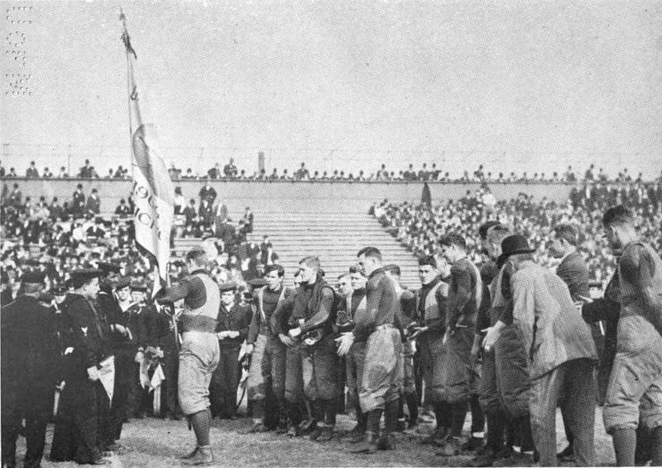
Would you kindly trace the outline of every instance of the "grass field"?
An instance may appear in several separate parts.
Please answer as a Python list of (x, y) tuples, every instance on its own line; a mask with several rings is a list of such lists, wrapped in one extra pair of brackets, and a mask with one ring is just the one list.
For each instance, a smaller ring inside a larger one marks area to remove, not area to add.
[[(252, 420), (245, 418), (234, 421), (214, 420), (211, 435), (213, 449), (216, 460), (214, 466), (224, 467), (325, 466), (461, 466), (469, 460), (469, 455), (446, 458), (435, 456), (436, 449), (419, 443), (424, 435), (397, 434), (398, 445), (397, 450), (381, 452), (371, 455), (358, 455), (347, 453), (348, 442), (339, 436), (324, 444), (311, 441), (301, 437), (293, 438), (273, 433), (242, 435), (237, 432), (249, 427)], [(194, 434), (188, 431), (185, 422), (155, 419), (133, 420), (125, 425), (121, 442), (127, 449), (124, 453), (111, 455), (109, 467), (120, 468), (146, 467), (153, 468), (182, 466), (177, 457), (191, 450), (194, 446)], [(613, 465), (615, 461), (610, 438), (604, 431), (601, 419), (601, 411), (598, 407), (595, 426), (597, 462), (599, 466)], [(47, 437), (46, 457), (42, 463), (42, 468), (71, 468), (81, 466), (72, 462), (54, 463), (47, 460), (53, 428), (51, 424)], [(340, 435), (355, 424), (350, 416), (341, 415), (336, 429)], [(557, 446), (562, 449), (565, 443), (560, 415), (557, 415)], [(20, 461), (25, 451), (25, 441), (20, 437), (18, 451)], [(423, 423), (422, 430), (432, 430), (431, 425)]]

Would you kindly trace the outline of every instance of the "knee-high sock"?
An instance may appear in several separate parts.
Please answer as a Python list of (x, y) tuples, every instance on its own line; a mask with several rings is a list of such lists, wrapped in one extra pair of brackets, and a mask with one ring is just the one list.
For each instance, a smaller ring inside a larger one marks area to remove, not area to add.
[(652, 430), (650, 436), (651, 456), (652, 460), (651, 465), (654, 466), (662, 466), (662, 427), (657, 427)]
[(532, 433), (530, 417), (529, 415), (523, 417), (517, 418), (514, 422), (516, 430), (518, 433), (522, 452), (527, 452), (535, 450), (535, 446)]
[(371, 411), (367, 415), (367, 431), (377, 435), (379, 434), (380, 422), (382, 414), (382, 409), (376, 409)]
[(253, 402), (253, 418), (255, 419), (259, 419), (263, 420), (265, 417), (265, 401), (264, 399), (261, 399), (257, 400), (252, 400)]
[(295, 425), (299, 425), (302, 421), (303, 417), (302, 405), (298, 402), (294, 402), (288, 401), (287, 404), (287, 411), (289, 419), (291, 424)]
[(327, 425), (335, 425), (336, 421), (337, 409), (338, 403), (337, 399), (332, 399), (328, 400), (322, 400), (323, 417), (322, 421)]
[(411, 393), (406, 395), (407, 406), (409, 413), (409, 420), (415, 422), (417, 421), (418, 415), (418, 396), (416, 392)]
[(452, 406), (445, 403), (440, 403), (434, 406), (435, 415), (437, 422), (437, 430), (444, 428), (449, 429), (452, 425)]
[(190, 416), (190, 420), (197, 440), (197, 445), (201, 447), (210, 445), (209, 435), (211, 420), (211, 414), (209, 409), (205, 409)]
[(398, 418), (398, 414), (399, 400), (394, 400), (386, 403), (385, 416), (385, 435), (395, 432)]
[(452, 411), (451, 436), (456, 437), (460, 437), (461, 435), (468, 407), (467, 402), (457, 403), (452, 405)]
[(503, 445), (503, 439), (505, 426), (504, 422), (505, 416), (496, 412), (487, 414), (487, 441), (486, 445), (492, 450), (496, 451), (500, 450)]
[(614, 448), (616, 457), (617, 465), (622, 466), (634, 466), (635, 459), (636, 439), (636, 428), (624, 428), (622, 429), (616, 429), (612, 435)]
[(471, 429), (472, 433), (479, 433), (484, 432), (485, 424), (485, 415), (480, 404), (478, 395), (472, 395), (470, 399), (471, 419), (472, 417)]
[[(515, 444), (517, 437), (517, 430), (515, 426), (515, 419), (508, 417), (505, 421), (504, 425), (505, 439), (505, 445), (511, 447)], [(503, 413), (505, 417), (505, 413)]]

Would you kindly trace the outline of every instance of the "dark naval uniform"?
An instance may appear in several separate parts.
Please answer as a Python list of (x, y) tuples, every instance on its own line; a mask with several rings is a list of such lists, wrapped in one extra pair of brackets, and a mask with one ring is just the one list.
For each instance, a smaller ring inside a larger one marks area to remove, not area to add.
[(213, 417), (218, 416), (222, 418), (234, 418), (237, 404), (237, 392), (240, 375), (240, 370), (238, 361), (241, 345), (246, 338), (252, 317), (252, 308), (235, 303), (229, 310), (222, 303), (218, 315), (218, 324), (216, 328), (216, 334), (226, 331), (239, 331), (239, 337), (219, 339), (220, 357), (219, 364), (212, 374), (210, 390), (211, 409)]
[(2, 307), (1, 361), (2, 371), (2, 465), (14, 466), (16, 442), (22, 420), (26, 419), (26, 430), (27, 450), (24, 467), (38, 467), (44, 452), (46, 427), (52, 412), (54, 393), (58, 372), (59, 357), (55, 327), (51, 311), (40, 304), (36, 298), (25, 295), (17, 298), (14, 302)]
[(61, 394), (60, 408), (56, 422), (50, 458), (55, 461), (63, 461), (74, 460), (81, 464), (97, 462), (101, 457), (101, 442), (98, 432), (98, 424), (99, 408), (108, 402), (101, 382), (89, 380), (87, 369), (97, 366), (107, 355), (106, 342), (109, 330), (107, 325), (90, 302), (84, 296), (77, 294), (69, 294), (61, 305), (67, 324), (64, 338), (65, 346), (65, 386)]

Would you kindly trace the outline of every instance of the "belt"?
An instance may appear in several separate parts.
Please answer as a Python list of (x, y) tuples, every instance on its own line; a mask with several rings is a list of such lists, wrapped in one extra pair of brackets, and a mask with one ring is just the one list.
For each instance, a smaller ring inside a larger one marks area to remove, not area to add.
[(388, 324), (385, 324), (375, 327), (373, 331), (385, 330), (394, 328), (394, 325), (390, 323), (386, 323)]
[(181, 320), (182, 324), (182, 332), (191, 332), (189, 331), (201, 332), (214, 333), (217, 325), (217, 321), (209, 317), (203, 316), (195, 316), (183, 315)]

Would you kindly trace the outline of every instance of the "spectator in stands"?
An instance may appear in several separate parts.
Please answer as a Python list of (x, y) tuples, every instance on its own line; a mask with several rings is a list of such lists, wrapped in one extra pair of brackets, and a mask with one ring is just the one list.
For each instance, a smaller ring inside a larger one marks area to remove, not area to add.
[(375, 175), (375, 179), (378, 180), (388, 180), (389, 178), (389, 173), (386, 169), (386, 165), (382, 163), (380, 170), (379, 169)]
[(26, 178), (39, 178), (39, 173), (36, 167), (35, 161), (31, 161), (29, 167), (26, 171)]
[(252, 212), (250, 207), (246, 207), (243, 217), (246, 227), (246, 232), (248, 233), (252, 233), (253, 231), (253, 226), (254, 216)]
[(94, 167), (90, 165), (90, 160), (86, 158), (84, 166), (81, 167), (79, 171), (78, 178), (98, 178), (98, 175)]
[(112, 174), (112, 178), (117, 179), (124, 179), (126, 176), (127, 171), (124, 169), (122, 165), (119, 165), (116, 171)]
[(181, 169), (176, 168), (174, 164), (171, 163), (168, 172), (171, 179), (172, 180), (177, 180), (180, 178), (181, 174)]
[(428, 181), (430, 173), (427, 169), (427, 164), (423, 163), (422, 169), (418, 172), (418, 180), (424, 181)]
[(57, 177), (61, 179), (65, 178), (69, 178), (69, 174), (67, 172), (65, 167), (63, 165), (60, 169), (60, 171)]
[(100, 209), (101, 201), (98, 195), (98, 189), (94, 188), (91, 193), (87, 200), (86, 205), (86, 212), (88, 215), (95, 216), (100, 214)]
[(269, 180), (279, 180), (280, 176), (279, 178), (277, 171), (277, 167), (276, 169), (275, 167), (272, 173), (269, 177)]
[(9, 205), (14, 207), (16, 209), (20, 209), (22, 206), (22, 194), (17, 183), (14, 182), (12, 192), (9, 194), (8, 199)]
[(305, 166), (305, 163), (302, 162), (300, 167), (296, 172), (294, 176), (295, 181), (296, 180), (308, 180), (310, 175), (308, 170)]
[(0, 178), (4, 178), (6, 172), (4, 166), (3, 167), (0, 161)]
[(188, 168), (184, 176), (181, 177), (184, 179), (195, 179), (197, 178), (193, 173), (191, 168)]
[(85, 210), (85, 206), (86, 198), (83, 192), (83, 186), (79, 182), (76, 189), (73, 194), (73, 200), (71, 208), (74, 218), (78, 218), (83, 216)]
[(53, 175), (50, 171), (48, 167), (45, 167), (44, 172), (42, 177), (45, 178), (49, 179), (53, 177)]
[(217, 194), (216, 190), (210, 184), (209, 180), (207, 180), (204, 187), (200, 190), (199, 195), (201, 202), (204, 200), (208, 200), (212, 205), (216, 198)]
[(287, 169), (284, 169), (283, 174), (280, 178), (280, 180), (290, 180), (290, 175), (289, 177)]
[(439, 177), (441, 173), (441, 171), (437, 169), (436, 164), (437, 163), (433, 163), (431, 168), (429, 180), (434, 181), (440, 180), (439, 179)]
[(572, 165), (569, 165), (567, 170), (565, 174), (564, 175), (564, 181), (567, 183), (572, 183), (576, 182), (576, 177), (572, 169)]
[(416, 173), (413, 168), (413, 164), (409, 164), (408, 169), (404, 171), (403, 176), (403, 180), (408, 181), (414, 180), (416, 177)]
[(198, 216), (203, 229), (211, 228), (214, 222), (214, 211), (211, 197), (206, 197), (202, 199), (198, 209)]
[(195, 205), (195, 199), (191, 198), (188, 206), (183, 210), (183, 214), (185, 217), (185, 226), (189, 227), (194, 225), (197, 221), (197, 211)]
[(222, 173), (221, 168), (219, 163), (216, 163), (215, 166), (208, 170), (207, 173), (209, 179), (218, 179), (220, 178)]
[(58, 197), (53, 197), (51, 205), (49, 207), (49, 211), (51, 220), (55, 222), (60, 221), (66, 221), (67, 217), (64, 208), (59, 204)]
[(224, 223), (228, 216), (228, 211), (227, 207), (223, 202), (219, 200), (219, 202), (214, 209), (214, 232), (219, 232), (221, 224)]
[(8, 178), (16, 178), (17, 176), (17, 175), (14, 168), (12, 167), (10, 167), (9, 173), (5, 176)]
[(179, 215), (183, 214), (184, 207), (185, 203), (185, 200), (182, 194), (181, 187), (177, 186), (175, 189), (175, 193), (173, 202), (174, 208), (174, 214)]
[(223, 172), (225, 178), (232, 179), (236, 178), (238, 173), (237, 167), (235, 166), (233, 158), (230, 158), (229, 162), (225, 167), (224, 165)]
[(130, 215), (131, 213), (130, 209), (126, 202), (124, 198), (121, 198), (119, 204), (116, 208), (115, 210), (115, 214), (121, 217), (126, 217)]

